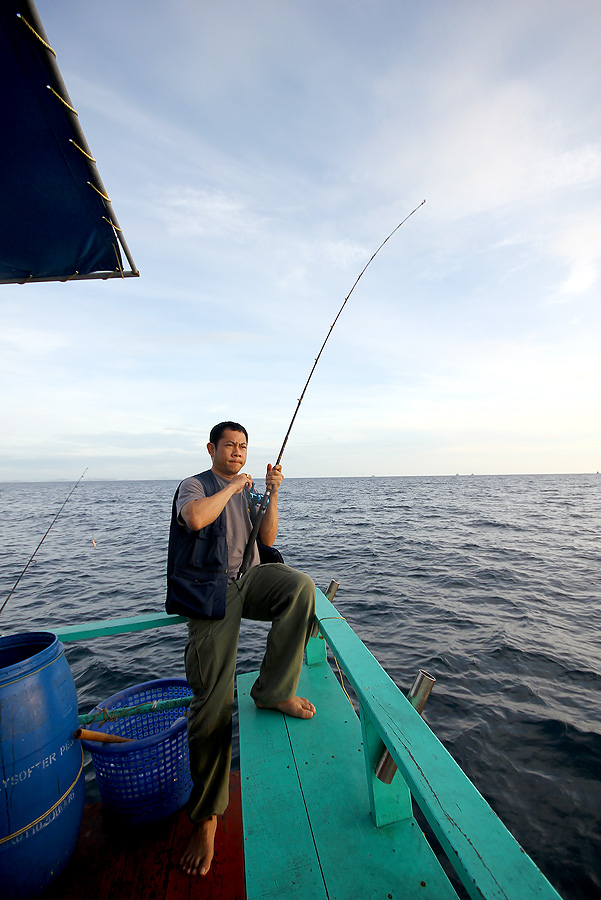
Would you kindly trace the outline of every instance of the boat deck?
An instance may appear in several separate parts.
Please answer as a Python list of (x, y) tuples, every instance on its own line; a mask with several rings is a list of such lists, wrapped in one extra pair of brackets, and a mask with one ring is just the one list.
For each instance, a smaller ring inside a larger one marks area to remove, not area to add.
[(192, 827), (184, 809), (162, 821), (144, 826), (128, 826), (104, 811), (100, 803), (86, 806), (79, 838), (74, 854), (65, 870), (43, 894), (40, 900), (108, 900), (117, 897), (133, 900), (217, 900), (245, 900), (245, 886), (240, 787), (240, 772), (230, 774), (230, 804), (224, 816), (220, 818), (213, 864), (208, 876), (191, 878), (180, 871), (178, 864)]
[(360, 721), (329, 666), (303, 667), (298, 693), (313, 700), (318, 712), (310, 721), (287, 718), (278, 712), (257, 709), (249, 696), (257, 672), (238, 676), (241, 770), (247, 889), (248, 900), (364, 900), (368, 898), (404, 898), (408, 900), (459, 900), (410, 810), (399, 820), (378, 828), (371, 817)]
[[(290, 718), (272, 710), (257, 710), (249, 695), (255, 673), (238, 678), (241, 773), (232, 773), (230, 805), (218, 828), (215, 858), (210, 874), (204, 879), (184, 876), (178, 864), (192, 826), (184, 813), (145, 827), (125, 826), (103, 812), (99, 804), (86, 810), (77, 848), (67, 868), (45, 894), (45, 900), (114, 900), (178, 900), (188, 898), (223, 900), (372, 900), (455, 900), (462, 895), (497, 900), (562, 900), (383, 669), (324, 594), (317, 590), (316, 621), (320, 634), (309, 641), (298, 691), (314, 701), (318, 712), (309, 722)], [(455, 873), (451, 883), (413, 815), (417, 806)], [(352, 688), (360, 715), (356, 714), (327, 661), (326, 643)], [(386, 751), (398, 769), (390, 784), (383, 784), (375, 773)], [(147, 626), (143, 616), (128, 621), (134, 629)], [(97, 630), (97, 623), (90, 624), (87, 633)]]
[[(318, 713), (308, 721), (290, 718), (272, 710), (257, 709), (249, 694), (257, 672), (238, 676), (241, 778), (247, 900), (364, 900), (369, 897), (388, 900), (458, 900), (459, 895), (497, 900), (561, 900), (557, 893), (526, 854), (420, 716), (327, 598), (317, 591), (316, 614), (320, 636), (309, 640), (298, 692), (314, 701)], [(414, 816), (414, 805), (419, 808), (454, 873), (452, 884)], [(359, 717), (327, 662), (326, 643), (354, 691)], [(386, 751), (398, 769), (390, 784), (381, 782), (375, 773)]]

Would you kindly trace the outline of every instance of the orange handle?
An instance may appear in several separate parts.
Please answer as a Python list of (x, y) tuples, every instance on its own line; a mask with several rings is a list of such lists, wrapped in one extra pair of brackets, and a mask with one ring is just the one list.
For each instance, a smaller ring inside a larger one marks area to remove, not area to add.
[(132, 739), (113, 734), (94, 731), (78, 728), (74, 734), (75, 739), (79, 739), (91, 741), (95, 741), (105, 743), (117, 743), (130, 742)]

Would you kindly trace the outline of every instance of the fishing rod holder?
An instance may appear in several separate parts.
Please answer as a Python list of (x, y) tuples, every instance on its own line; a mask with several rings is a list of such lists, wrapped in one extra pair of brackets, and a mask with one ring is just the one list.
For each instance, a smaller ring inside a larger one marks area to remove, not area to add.
[[(420, 669), (407, 695), (407, 699), (421, 716), (436, 679), (424, 670)], [(397, 770), (397, 767), (388, 750), (385, 749), (376, 767), (375, 772), (376, 777), (384, 784), (390, 784)]]
[[(332, 580), (325, 594), (325, 595), (331, 603), (340, 585), (340, 583), (334, 580)], [(312, 629), (310, 637), (315, 638), (319, 637), (320, 634), (318, 621), (315, 619)]]

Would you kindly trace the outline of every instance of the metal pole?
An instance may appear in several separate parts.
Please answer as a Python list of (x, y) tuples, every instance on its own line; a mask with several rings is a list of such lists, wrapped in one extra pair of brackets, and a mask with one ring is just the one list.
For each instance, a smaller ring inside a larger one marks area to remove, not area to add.
[(417, 711), (421, 715), (431, 692), (436, 679), (425, 671), (420, 669), (408, 694), (407, 698)]
[(193, 695), (189, 695), (184, 697), (176, 698), (169, 700), (153, 701), (131, 707), (127, 707), (110, 709), (98, 708), (87, 714), (79, 715), (78, 720), (79, 726), (110, 721), (120, 718), (183, 707), (189, 707)]
[[(420, 669), (406, 698), (421, 716), (436, 679), (425, 671)], [(385, 749), (375, 769), (375, 773), (379, 780), (386, 784), (390, 784), (397, 770), (397, 767), (388, 750)]]
[[(340, 585), (340, 583), (334, 580), (332, 580), (325, 594), (325, 595), (330, 602), (332, 601)], [(319, 635), (319, 624), (315, 620), (313, 626), (310, 637), (317, 638)]]

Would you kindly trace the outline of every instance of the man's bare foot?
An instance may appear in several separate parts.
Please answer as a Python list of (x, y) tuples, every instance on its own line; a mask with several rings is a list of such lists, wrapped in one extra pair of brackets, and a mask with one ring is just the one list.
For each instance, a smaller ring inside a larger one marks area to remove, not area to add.
[(309, 719), (316, 713), (316, 707), (305, 698), (295, 696), (288, 700), (277, 703), (270, 707), (257, 703), (256, 704), (258, 708), (270, 708), (278, 710), (287, 715), (294, 717), (305, 719)]
[(211, 865), (214, 853), (214, 844), (217, 825), (217, 816), (213, 815), (195, 824), (186, 849), (180, 861), (180, 866), (186, 874), (194, 876), (199, 874), (203, 876), (207, 874)]

